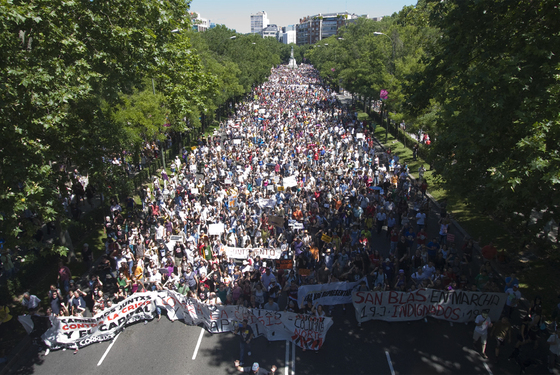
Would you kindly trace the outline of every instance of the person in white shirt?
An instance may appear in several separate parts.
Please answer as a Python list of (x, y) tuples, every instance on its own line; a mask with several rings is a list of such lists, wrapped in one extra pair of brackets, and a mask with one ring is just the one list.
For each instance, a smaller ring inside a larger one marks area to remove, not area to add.
[(426, 215), (425, 213), (420, 211), (416, 215), (416, 223), (419, 231), (424, 227), (425, 223)]
[(411, 278), (412, 280), (417, 286), (421, 284), (423, 280), (428, 279), (428, 276), (424, 273), (422, 268), (420, 266), (417, 271), (411, 275)]
[(35, 311), (38, 308), (41, 301), (38, 297), (27, 292), (23, 294), (22, 305), (25, 307), (31, 312)]
[(547, 342), (549, 345), (549, 358), (548, 371), (553, 374), (553, 370), (556, 364), (556, 359), (560, 353), (560, 327), (556, 327), (555, 332), (548, 338)]
[(485, 352), (487, 341), (488, 328), (492, 327), (491, 321), (488, 315), (488, 310), (483, 310), (481, 315), (478, 315), (475, 320), (475, 325), (476, 323), (475, 329), (473, 335), (473, 346), (477, 347), (476, 346), (477, 341), (480, 340), (482, 345), (481, 350), (481, 357), (485, 359), (488, 358)]

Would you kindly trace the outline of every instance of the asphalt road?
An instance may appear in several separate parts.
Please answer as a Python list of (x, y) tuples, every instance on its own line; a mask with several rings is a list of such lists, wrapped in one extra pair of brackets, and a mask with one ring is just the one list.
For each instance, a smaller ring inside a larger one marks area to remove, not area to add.
[[(472, 336), (473, 324), (456, 324), (452, 326), (449, 322), (431, 319), (407, 323), (402, 322), (392, 323), (377, 321), (366, 322), (359, 329), (350, 306), (345, 312), (338, 305), (333, 314), (335, 323), (329, 331), (324, 345), (319, 352), (295, 350), (295, 363), (286, 362), (286, 348), (291, 355), (292, 346), (283, 341), (269, 343), (262, 337), (253, 341), (251, 362), (258, 361), (262, 367), (269, 369), (273, 365), (279, 367), (278, 374), (513, 374), (519, 373), (519, 367), (506, 359), (513, 349), (513, 344), (506, 346), (502, 352), (500, 361), (495, 363), (493, 353), (495, 343), (491, 339), (487, 353), (491, 359), (484, 361), (472, 347)], [(212, 335), (196, 326), (188, 326), (179, 321), (170, 322), (164, 316), (160, 322), (139, 323), (125, 329), (114, 341), (95, 344), (84, 348), (74, 355), (72, 350), (51, 352), (47, 357), (35, 346), (31, 346), (12, 370), (14, 374), (155, 374), (230, 374), (237, 373), (232, 364), (239, 354), (238, 338), (230, 333)], [(534, 351), (531, 345), (524, 346), (521, 353), (523, 358), (545, 359), (547, 345), (541, 340), (539, 349)], [(547, 373), (545, 362), (527, 369), (528, 374)], [(199, 347), (196, 351), (201, 332), (202, 336)]]

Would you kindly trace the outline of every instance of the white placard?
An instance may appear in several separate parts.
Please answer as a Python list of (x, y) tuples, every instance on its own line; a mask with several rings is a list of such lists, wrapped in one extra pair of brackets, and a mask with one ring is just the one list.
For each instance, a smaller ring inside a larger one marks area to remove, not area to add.
[(279, 259), (281, 255), (282, 251), (280, 249), (268, 248), (246, 248), (230, 247), (226, 246), (224, 249), (227, 257), (237, 259), (247, 259), (251, 252), (253, 253), (253, 257), (260, 256), (261, 259)]
[(218, 223), (214, 224), (210, 224), (208, 228), (208, 234), (211, 235), (218, 235), (222, 234), (225, 230), (225, 225), (222, 223)]
[(192, 188), (190, 189), (191, 193), (191, 194), (196, 195), (200, 194), (199, 193), (199, 189), (197, 188)]
[(296, 176), (290, 176), (283, 179), (283, 185), (285, 188), (288, 187), (292, 187), (297, 186)]
[(364, 139), (364, 134), (362, 133), (357, 133), (356, 135), (356, 139)]
[(241, 143), (241, 139), (234, 139), (233, 142), (233, 144), (240, 145)]

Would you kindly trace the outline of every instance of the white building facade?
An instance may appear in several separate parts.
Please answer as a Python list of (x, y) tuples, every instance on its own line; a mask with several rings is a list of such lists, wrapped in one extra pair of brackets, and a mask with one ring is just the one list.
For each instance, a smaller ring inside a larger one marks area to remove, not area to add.
[(269, 24), (269, 22), (267, 14), (264, 10), (255, 14), (251, 14), (251, 33), (256, 33), (261, 34), (263, 29), (267, 27)]

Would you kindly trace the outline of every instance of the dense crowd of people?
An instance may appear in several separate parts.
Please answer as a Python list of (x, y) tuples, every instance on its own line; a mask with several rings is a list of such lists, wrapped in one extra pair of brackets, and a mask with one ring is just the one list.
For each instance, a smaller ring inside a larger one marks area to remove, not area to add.
[[(111, 199), (110, 212), (105, 219), (105, 253), (93, 269), (92, 251), (85, 244), (82, 255), (91, 271), (87, 293), (74, 284), (69, 270), (61, 261), (58, 271), (59, 284), (50, 286), (48, 315), (93, 315), (137, 292), (169, 289), (209, 304), (242, 305), (247, 307), (301, 312), (323, 316), (331, 313), (332, 309), (311, 303), (298, 306), (298, 289), (305, 284), (368, 280), (359, 287), (374, 290), (412, 291), (418, 288), (496, 292), (503, 291), (490, 263), (498, 256), (491, 244), (482, 249), (484, 263), (478, 271), (473, 265), (473, 240), (458, 246), (448, 232), (451, 219), (444, 206), (437, 218), (437, 228), (430, 228), (431, 237), (426, 230), (431, 209), (426, 195), (427, 183), (423, 180), (424, 166), (419, 169), (420, 179), (411, 179), (406, 161), (376, 146), (367, 123), (358, 121), (357, 115), (341, 105), (334, 92), (324, 86), (317, 72), (310, 65), (301, 65), (297, 70), (282, 66), (272, 69), (269, 80), (253, 90), (250, 99), (236, 105), (235, 112), (213, 135), (199, 139), (197, 147), (186, 149), (170, 165), (170, 173), (164, 170), (143, 189), (140, 205), (130, 197), (124, 202)], [(507, 299), (506, 318), (510, 317), (520, 298), (517, 280), (513, 274), (506, 282)], [(275, 260), (261, 258), (257, 249), (280, 248), (283, 267), (276, 267)], [(519, 343), (524, 343), (541, 323), (541, 311), (535, 311)], [(487, 317), (479, 315), (474, 339), (479, 340), (491, 325)], [(253, 249), (245, 259), (227, 258), (227, 247)], [(210, 233), (210, 225), (223, 222), (223, 231)], [(27, 296), (30, 312), (41, 302)], [(498, 323), (501, 341), (509, 331)]]
[[(60, 291), (53, 286), (51, 305), (54, 314), (84, 314), (84, 302), (94, 314), (138, 291), (172, 289), (207, 303), (230, 304), (278, 309), (278, 297), (284, 290), (289, 297), (283, 308), (296, 311), (307, 307), (297, 305), (297, 289), (303, 284), (354, 281), (367, 277), (369, 289), (409, 291), (419, 288), (478, 290), (497, 291), (491, 270), (484, 267), (474, 278), (471, 271), (472, 241), (459, 249), (448, 240), (449, 214), (442, 212), (436, 238), (427, 235), (426, 226), (429, 211), (425, 181), (409, 179), (409, 170), (405, 161), (376, 147), (367, 125), (357, 120), (357, 116), (341, 106), (334, 92), (324, 87), (318, 74), (311, 66), (303, 65), (296, 70), (282, 66), (272, 70), (269, 80), (254, 90), (250, 99), (236, 105), (236, 111), (213, 136), (200, 139), (197, 146), (186, 150), (171, 163), (171, 174), (164, 170), (143, 190), (141, 207), (131, 197), (122, 204), (114, 199), (105, 221), (106, 253), (92, 273), (87, 294), (70, 284), (69, 270), (62, 263), (59, 268)], [(250, 252), (246, 260), (228, 258), (224, 249), (228, 247), (282, 249), (282, 260), (292, 260), (291, 267), (276, 268), (274, 260), (261, 258)], [(217, 235), (209, 233), (209, 225), (223, 222), (225, 231)], [(83, 257), (91, 263), (89, 248), (86, 244)], [(382, 238), (383, 246), (374, 245), (374, 235)]]

